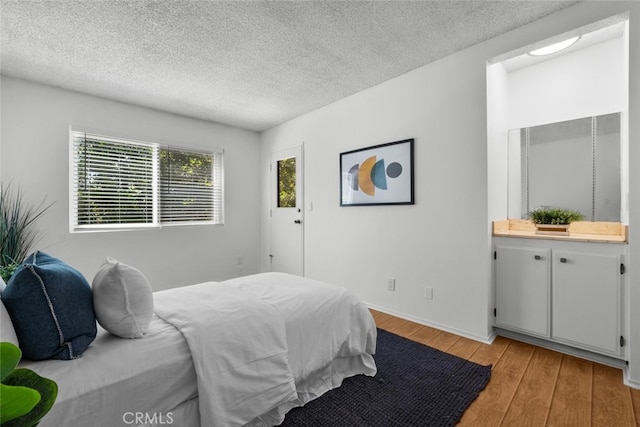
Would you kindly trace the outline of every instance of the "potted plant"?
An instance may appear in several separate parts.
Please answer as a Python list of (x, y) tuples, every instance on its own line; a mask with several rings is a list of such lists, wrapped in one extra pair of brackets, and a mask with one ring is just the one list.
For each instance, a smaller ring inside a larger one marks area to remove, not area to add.
[(45, 204), (45, 198), (37, 205), (30, 204), (25, 201), (22, 189), (19, 187), (14, 191), (9, 184), (0, 183), (0, 275), (6, 283), (17, 267), (29, 253), (36, 242), (40, 239), (40, 235), (35, 228), (36, 221), (51, 207), (53, 203)]
[(561, 234), (568, 235), (569, 224), (574, 221), (580, 221), (584, 219), (584, 215), (577, 211), (568, 209), (558, 208), (548, 208), (547, 207), (537, 209), (529, 213), (529, 217), (536, 227), (536, 234)]
[(8, 427), (27, 427), (36, 426), (53, 405), (57, 397), (58, 389), (55, 381), (40, 376), (30, 369), (17, 367), (22, 355), (20, 349), (12, 343), (6, 342), (0, 342), (0, 425)]

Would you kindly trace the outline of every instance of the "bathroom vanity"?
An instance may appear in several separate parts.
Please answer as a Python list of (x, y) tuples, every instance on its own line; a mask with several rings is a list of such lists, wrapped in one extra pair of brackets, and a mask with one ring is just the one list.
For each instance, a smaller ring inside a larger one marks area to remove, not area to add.
[(625, 298), (627, 285), (626, 264), (628, 256), (627, 227), (620, 223), (592, 222), (571, 223), (569, 236), (536, 235), (534, 225), (524, 220), (494, 221), (493, 232), (495, 303), (495, 327), (498, 334), (508, 335), (518, 338), (534, 338), (533, 342), (539, 344), (557, 344), (559, 349), (582, 355), (594, 354), (621, 360), (626, 360)]

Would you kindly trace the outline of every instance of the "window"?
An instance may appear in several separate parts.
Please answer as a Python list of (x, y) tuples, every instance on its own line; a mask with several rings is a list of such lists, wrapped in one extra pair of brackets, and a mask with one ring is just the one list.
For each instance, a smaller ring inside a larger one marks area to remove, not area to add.
[(165, 146), (155, 143), (126, 140), (88, 133), (72, 129), (70, 133), (71, 155), (70, 199), (71, 231), (95, 231), (191, 224), (223, 224), (223, 151), (207, 151)]
[(277, 164), (278, 180), (278, 207), (282, 208), (285, 207), (296, 208), (296, 157), (286, 159), (278, 160)]

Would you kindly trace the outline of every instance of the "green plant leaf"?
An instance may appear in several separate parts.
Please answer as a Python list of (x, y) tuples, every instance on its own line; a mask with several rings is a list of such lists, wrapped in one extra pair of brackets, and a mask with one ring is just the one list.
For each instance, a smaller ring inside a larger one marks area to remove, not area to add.
[(4, 427), (31, 427), (36, 425), (52, 407), (57, 397), (58, 389), (57, 384), (52, 380), (40, 376), (31, 370), (24, 368), (16, 368), (22, 354), (20, 349), (12, 343), (6, 342), (0, 342), (0, 372), (2, 380), (0, 387), (0, 424)]
[(10, 263), (12, 264), (3, 265), (5, 266), (0, 265), (0, 275), (5, 283), (8, 283), (11, 277), (15, 271), (19, 266), (19, 264), (15, 263)]
[(4, 380), (17, 366), (20, 360), (22, 355), (21, 351), (18, 347), (13, 344), (9, 342), (0, 342), (0, 381), (4, 382)]
[(556, 208), (540, 208), (529, 213), (530, 220), (537, 224), (569, 224), (574, 221), (580, 221), (584, 219), (584, 215), (577, 211), (568, 209)]
[[(58, 389), (57, 384), (52, 380), (40, 376), (31, 370), (24, 368), (15, 369), (5, 380), (4, 384), (10, 386), (22, 386), (30, 388), (41, 397), (35, 407), (29, 412), (17, 418), (12, 419), (5, 424), (3, 420), (3, 427), (15, 427), (34, 426), (43, 418), (53, 405), (57, 397)], [(1, 398), (4, 406), (4, 394)]]
[(0, 383), (0, 422), (4, 427), (9, 422), (24, 416), (32, 411), (41, 400), (40, 394), (35, 390), (31, 388), (20, 386), (11, 386)]
[[(29, 253), (31, 249), (40, 239), (40, 234), (35, 227), (36, 223), (54, 203), (45, 204), (46, 197), (37, 205), (32, 204), (25, 200), (23, 189), (18, 186), (15, 190), (11, 188), (11, 183), (7, 184), (0, 182), (0, 267), (9, 266), (13, 264), (19, 265)], [(11, 275), (6, 272), (2, 272), (4, 278)]]

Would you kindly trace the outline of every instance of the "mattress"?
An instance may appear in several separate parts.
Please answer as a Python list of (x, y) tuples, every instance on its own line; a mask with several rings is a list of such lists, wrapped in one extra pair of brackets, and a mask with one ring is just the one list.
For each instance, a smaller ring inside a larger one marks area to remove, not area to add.
[[(51, 411), (44, 417), (39, 426), (44, 427), (56, 427), (117, 426), (150, 424), (146, 421), (168, 421), (167, 416), (172, 417), (171, 410), (197, 396), (196, 376), (190, 353), (183, 336), (176, 328), (154, 315), (147, 334), (142, 339), (121, 339), (98, 327), (98, 336), (80, 358), (72, 360), (22, 361), (19, 366), (32, 369), (40, 375), (54, 380), (58, 385), (58, 397)], [(173, 425), (186, 425), (175, 418)]]

